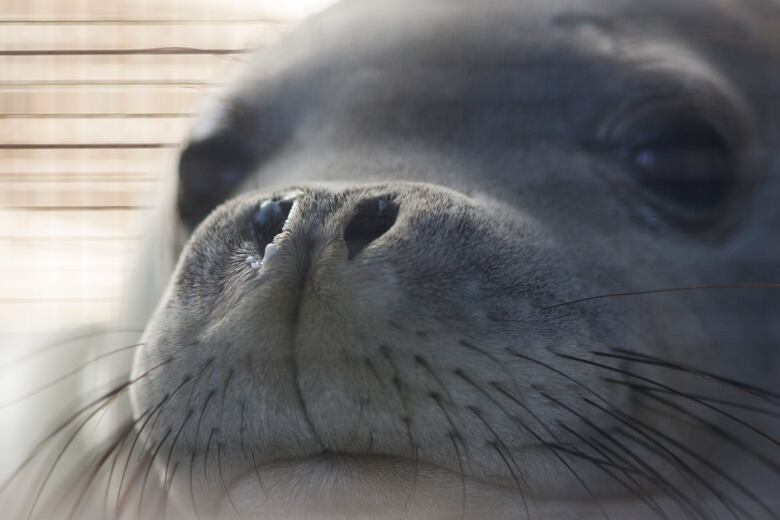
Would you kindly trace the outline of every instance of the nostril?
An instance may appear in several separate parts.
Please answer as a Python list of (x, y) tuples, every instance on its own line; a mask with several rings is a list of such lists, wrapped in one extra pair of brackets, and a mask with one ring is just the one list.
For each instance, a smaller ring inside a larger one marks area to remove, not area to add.
[(253, 215), (252, 222), (252, 228), (260, 255), (263, 256), (267, 245), (271, 243), (276, 236), (281, 232), (284, 224), (288, 217), (294, 202), (294, 197), (283, 198), (285, 199), (268, 200), (264, 201)]
[(396, 202), (384, 197), (362, 201), (357, 207), (355, 213), (345, 229), (344, 236), (348, 252), (348, 259), (352, 259), (373, 241), (381, 236), (391, 228), (396, 220), (398, 212), (398, 206)]

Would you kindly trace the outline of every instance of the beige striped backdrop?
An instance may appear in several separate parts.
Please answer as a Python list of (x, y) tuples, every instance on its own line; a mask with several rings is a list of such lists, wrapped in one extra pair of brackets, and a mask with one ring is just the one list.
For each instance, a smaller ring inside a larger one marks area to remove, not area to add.
[(0, 333), (45, 332), (108, 319), (115, 310), (123, 280), (129, 270), (142, 232), (141, 224), (161, 175), (171, 175), (174, 151), (188, 125), (195, 103), (232, 67), (240, 65), (248, 48), (270, 44), (304, 17), (324, 7), (330, 0), (90, 0), (0, 0)]

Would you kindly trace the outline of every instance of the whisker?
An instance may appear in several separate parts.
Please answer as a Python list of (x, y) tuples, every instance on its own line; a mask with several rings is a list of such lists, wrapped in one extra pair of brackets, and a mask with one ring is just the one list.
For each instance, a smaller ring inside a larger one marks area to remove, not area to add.
[(105, 335), (135, 333), (142, 333), (144, 329), (138, 329), (128, 328), (126, 329), (119, 329), (105, 330), (77, 335), (60, 341), (48, 344), (34, 350), (9, 361), (7, 364), (0, 368), (0, 373), (4, 372), (13, 368), (17, 365), (64, 345), (77, 344), (87, 339), (93, 338)]
[(693, 398), (715, 405), (719, 405), (726, 406), (771, 417), (780, 419), (780, 412), (776, 412), (765, 408), (754, 406), (729, 400), (716, 398), (691, 392), (682, 392), (659, 387), (652, 386), (633, 383), (629, 384), (624, 381), (612, 378), (600, 378), (606, 382), (616, 384), (625, 384), (633, 389), (675, 396), (683, 395)]
[(195, 462), (197, 458), (197, 451), (193, 450), (190, 456), (189, 478), (189, 482), (188, 484), (192, 508), (196, 518), (199, 520), (201, 520), (201, 518), (197, 505), (195, 497), (194, 488), (194, 470)]
[(393, 376), (391, 382), (395, 389), (401, 402), (404, 413), (402, 420), (406, 426), (407, 439), (409, 443), (410, 451), (414, 458), (415, 470), (409, 496), (408, 495), (406, 500), (407, 506), (416, 493), (416, 486), (418, 481), (419, 461), (419, 448), (415, 442), (412, 432), (412, 415), (403, 388), (403, 381), (400, 376), (400, 372), (391, 354), (390, 349), (387, 345), (381, 345), (380, 350), (383, 356), (393, 370)]
[(438, 406), (452, 430), (448, 434), (449, 439), (454, 449), (458, 461), (461, 479), (462, 493), (462, 506), (461, 519), (465, 518), (466, 504), (466, 488), (465, 473), (462, 456), (457, 442), (460, 436), (456, 427), (449, 413), (446, 409), (441, 401), (441, 396), (433, 391), (430, 396)]
[(178, 460), (174, 465), (174, 466), (171, 472), (171, 478), (169, 484), (166, 486), (164, 486), (162, 499), (163, 501), (162, 520), (165, 520), (167, 516), (168, 505), (169, 503), (170, 489), (172, 486), (175, 475), (177, 471), (180, 466)]
[(776, 283), (734, 283), (732, 284), (717, 284), (666, 288), (646, 290), (619, 292), (600, 294), (566, 301), (547, 306), (540, 307), (541, 310), (549, 310), (571, 305), (603, 299), (660, 294), (667, 294), (696, 291), (707, 290), (744, 289), (780, 289), (780, 284)]
[[(210, 356), (199, 370), (199, 371), (193, 382), (192, 387), (193, 389), (198, 388), (201, 379), (205, 373), (207, 369), (212, 366), (216, 359), (216, 357)], [(193, 396), (194, 398), (194, 392), (191, 392), (188, 397), (186, 406), (187, 408), (191, 407)]]
[(235, 372), (236, 371), (232, 368), (228, 370), (228, 374), (225, 379), (222, 390), (220, 414), (221, 417), (224, 417), (225, 403), (227, 393), (229, 386), (233, 379)]
[(166, 462), (164, 473), (163, 482), (163, 486), (166, 487), (168, 479), (168, 470), (173, 454), (175, 447), (180, 436), (188, 421), (192, 418), (194, 412), (191, 408), (188, 412), (186, 417), (178, 429), (175, 435), (171, 444)]
[(600, 457), (595, 456), (587, 453), (583, 450), (572, 447), (567, 444), (559, 445), (557, 449), (587, 460), (595, 464), (609, 467), (630, 475), (644, 476), (647, 480), (648, 476), (635, 466), (622, 455), (607, 446), (599, 440), (592, 437), (586, 437), (570, 426), (559, 420), (555, 422), (564, 430), (581, 442), (597, 452)]
[[(612, 408), (613, 408), (606, 399), (579, 381), (563, 371), (543, 362), (517, 352), (516, 352), (510, 348), (505, 349), (512, 354), (520, 358), (534, 363), (555, 373), (577, 385), (592, 395)], [(694, 477), (701, 478), (694, 472), (692, 472)], [(586, 402), (590, 402), (591, 401), (585, 398)], [(635, 426), (629, 425), (630, 427), (635, 428)]]
[(124, 501), (122, 497), (122, 491), (132, 455), (135, 449), (136, 445), (148, 423), (169, 396), (167, 394), (160, 403), (150, 411), (145, 412), (146, 416), (143, 420), (141, 426), (136, 433), (129, 449), (120, 478), (116, 499), (117, 511), (121, 510), (121, 505)]
[(113, 478), (116, 465), (119, 459), (119, 456), (126, 440), (130, 437), (133, 430), (138, 423), (144, 420), (145, 417), (149, 414), (150, 410), (148, 409), (133, 420), (130, 430), (128, 432), (127, 436), (123, 437), (122, 442), (114, 454), (112, 464), (108, 473), (108, 479), (105, 487), (105, 491), (103, 499), (103, 516), (108, 519), (108, 509), (110, 489)]
[(448, 387), (437, 373), (433, 369), (425, 358), (419, 355), (415, 355), (414, 358), (415, 362), (425, 370), (435, 381), (441, 390), (446, 394), (447, 398), (451, 403), (455, 402), (452, 397), (451, 393), (449, 391)]
[(649, 475), (652, 477), (652, 482), (660, 485), (682, 510), (697, 513), (693, 516), (698, 516), (706, 520), (710, 517), (694, 503), (692, 499), (678, 489), (656, 469), (619, 441), (613, 436), (584, 415), (561, 401), (543, 392), (539, 392), (542, 396), (566, 410), (577, 418), (590, 428), (616, 446), (616, 448), (623, 452)]
[[(146, 453), (144, 456), (140, 464), (136, 464), (133, 470), (132, 474), (128, 480), (128, 484), (126, 492), (122, 495), (117, 494), (117, 503), (114, 512), (113, 520), (119, 520), (124, 514), (126, 508), (130, 501), (130, 494), (133, 489), (137, 487), (145, 472), (144, 469), (150, 458), (150, 454)], [(141, 512), (138, 511), (136, 516), (140, 517)]]
[[(466, 504), (466, 488), (465, 475), (462, 457), (456, 441), (461, 437), (450, 414), (446, 409), (441, 401), (441, 396), (435, 392), (428, 394), (432, 397), (441, 410), (445, 418), (452, 429), (448, 436), (452, 444), (457, 457), (460, 471), (462, 488), (462, 509), (461, 518), (465, 518)], [(435, 372), (426, 359), (419, 355), (415, 355), (414, 358), (416, 363), (422, 367), (435, 380), (438, 385), (445, 393), (448, 399), (451, 403), (455, 402), (447, 386), (436, 372)]]
[[(601, 502), (595, 495), (585, 481), (561, 455), (558, 451), (553, 448), (548, 442), (541, 438), (541, 436), (526, 425), (521, 421), (517, 422), (543, 446), (548, 447), (550, 451), (578, 482), (597, 506), (604, 517), (609, 520), (610, 518)], [(491, 386), (520, 407), (534, 419), (553, 439), (556, 443), (560, 443), (557, 438), (546, 423), (525, 405), (504, 389), (497, 383), (491, 383)], [(515, 418), (510, 415), (509, 417)]]
[[(419, 476), (419, 447), (416, 443), (413, 446), (413, 452), (414, 470), (412, 482), (410, 488), (410, 492), (407, 496), (406, 501), (406, 506), (408, 509), (408, 506), (415, 497)], [(407, 428), (409, 427), (408, 423), (409, 419), (407, 417)]]
[(743, 442), (739, 439), (706, 419), (686, 408), (669, 400), (652, 393), (642, 393), (647, 397), (666, 406), (667, 407), (680, 413), (684, 416), (703, 426), (712, 434), (749, 454), (772, 470), (776, 474), (780, 475), (780, 464), (768, 458), (750, 446), (750, 444)]
[[(214, 357), (210, 357), (200, 369), (198, 374), (192, 383), (192, 389), (196, 388), (205, 371), (211, 366), (215, 359)], [(182, 382), (169, 397), (170, 400), (183, 386), (191, 380), (189, 373)], [(162, 414), (162, 408), (157, 416), (153, 419), (149, 429), (153, 431), (156, 424)], [(194, 393), (195, 392), (189, 392), (185, 409), (190, 409)], [(148, 442), (151, 438), (148, 438), (144, 441), (142, 453), (146, 451)]]
[[(513, 415), (500, 403), (491, 394), (471, 380), (461, 369), (455, 373), (458, 376), (484, 396), (506, 416), (518, 424), (538, 441), (542, 446), (548, 448), (553, 455), (567, 470), (578, 482), (588, 494), (600, 510), (605, 519), (610, 520), (609, 516), (604, 508), (602, 503), (598, 500), (590, 488), (582, 478), (560, 454), (546, 441), (537, 433), (527, 425), (519, 418)], [(501, 387), (499, 383), (491, 381), (490, 386), (519, 406), (536, 420), (545, 431), (557, 442), (555, 436), (544, 422), (525, 405)]]
[[(268, 498), (268, 492), (262, 480), (255, 452), (255, 447), (253, 446), (249, 451), (253, 465), (253, 469), (259, 486), (264, 496)], [(244, 430), (246, 411), (246, 403), (243, 399), (241, 402), (241, 421), (239, 437), (239, 441), (243, 451), (246, 455), (246, 446), (244, 436), (245, 428)], [(192, 472), (190, 475), (190, 491), (192, 494)], [(194, 505), (194, 495), (193, 498), (193, 507)]]
[(58, 377), (42, 386), (20, 396), (15, 397), (11, 400), (0, 403), (0, 409), (2, 409), (22, 402), (40, 393), (77, 374), (90, 365), (112, 355), (134, 349), (144, 345), (143, 343), (139, 343), (117, 349), (110, 352), (99, 355), (83, 363), (76, 368)]
[(718, 382), (750, 394), (752, 396), (761, 398), (775, 405), (780, 406), (780, 394), (746, 383), (712, 373), (678, 362), (667, 360), (625, 349), (615, 347), (611, 347), (616, 353), (592, 351), (592, 354), (600, 357), (604, 357), (647, 364), (685, 372)]
[(219, 430), (216, 428), (212, 428), (206, 445), (206, 449), (204, 455), (204, 465), (203, 463), (204, 471), (204, 481), (208, 484), (208, 457), (210, 449), (211, 443), (215, 434)]
[[(193, 485), (193, 476), (198, 444), (199, 434), (204, 414), (210, 402), (216, 394), (215, 390), (212, 389), (207, 396), (201, 408), (195, 431), (193, 452), (190, 459), (189, 476), (189, 489), (192, 506), (197, 518), (200, 518), (196, 503)], [(243, 407), (244, 403), (242, 403), (242, 414), (243, 412)]]
[(73, 518), (83, 500), (85, 499), (89, 490), (98, 474), (112, 454), (117, 453), (121, 446), (132, 430), (135, 423), (134, 421), (128, 421), (127, 425), (119, 433), (116, 440), (112, 443), (109, 446), (93, 465), (93, 469), (88, 476), (87, 481), (79, 495), (75, 501), (67, 517), (69, 519)]
[[(732, 515), (735, 519), (746, 518), (755, 518), (748, 511), (741, 506), (737, 501), (730, 497), (723, 491), (710, 484), (708, 480), (702, 476), (699, 476), (694, 469), (680, 459), (675, 457), (686, 470), (698, 477), (699, 484), (706, 488)], [(708, 463), (705, 459), (691, 450), (681, 450), (695, 460), (734, 485), (738, 485), (738, 482), (729, 475), (712, 464)], [(657, 452), (651, 444), (631, 433), (621, 429), (617, 429), (616, 433), (625, 437), (629, 440), (652, 451)], [(680, 447), (680, 444), (669, 437), (659, 432), (658, 436), (676, 447)], [(757, 504), (763, 508), (765, 506), (760, 499), (750, 492), (748, 496)], [(739, 485), (739, 487), (744, 488), (744, 486)]]
[(127, 387), (126, 383), (118, 392), (106, 398), (105, 403), (101, 404), (86, 417), (79, 425), (65, 443), (61, 450), (58, 453), (45, 475), (42, 482), (34, 496), (27, 518), (29, 520), (33, 517), (36, 507), (51, 477), (59, 463), (85, 425), (105, 406), (110, 406), (113, 402), (113, 398)]
[[(165, 394), (161, 400), (151, 411), (144, 420), (141, 426), (137, 431), (126, 458), (119, 485), (117, 492), (117, 503), (125, 502), (120, 497), (123, 489), (123, 485), (132, 456), (137, 444), (141, 437), (147, 425), (153, 424), (156, 419), (160, 414), (162, 409), (165, 405), (177, 392), (181, 390), (187, 382), (191, 380), (191, 376), (187, 375), (183, 379), (181, 383), (170, 393)], [(146, 456), (147, 452), (146, 448), (144, 447), (139, 454), (139, 461)], [(146, 440), (143, 445), (146, 446)]]
[(758, 435), (766, 439), (775, 445), (780, 447), (780, 441), (769, 434), (757, 428), (738, 417), (728, 412), (676, 389), (647, 377), (632, 372), (628, 370), (622, 369), (582, 358), (565, 354), (558, 353), (557, 355), (565, 359), (576, 361), (631, 377), (669, 391), (678, 396), (694, 402), (719, 414), (752, 431)]
[[(507, 467), (520, 494), (524, 509), (526, 518), (530, 520), (530, 514), (525, 491), (520, 482), (522, 475), (518, 476), (513, 469), (506, 456), (501, 452), (502, 446), (517, 470), (517, 464), (511, 452), (495, 430), (488, 423), (476, 407), (468, 407), (469, 411), (477, 417), (497, 441), (493, 446)], [(525, 485), (527, 486), (527, 482), (523, 479)]]
[[(596, 439), (589, 439), (559, 420), (559, 426), (598, 453), (605, 460), (599, 460), (581, 453), (574, 453), (575, 456), (580, 456), (593, 463), (632, 494), (638, 498), (660, 517), (668, 520), (669, 516), (664, 510), (653, 498), (651, 494), (644, 492), (642, 487), (637, 481), (632, 474), (639, 475), (654, 483), (652, 479), (625, 460), (625, 458)], [(628, 484), (609, 468), (619, 470), (632, 485)], [(609, 455), (618, 458), (622, 464), (628, 464), (628, 466), (618, 464)]]
[(222, 468), (222, 451), (223, 443), (220, 441), (218, 441), (217, 454), (217, 464), (219, 477), (227, 499), (236, 515), (236, 517), (240, 519), (243, 518), (238, 509), (233, 499), (225, 481)]
[[(711, 492), (717, 498), (722, 498), (721, 493), (713, 487), (694, 470), (668, 449), (649, 437), (643, 430), (649, 430), (665, 438), (671, 442), (672, 440), (660, 432), (643, 423), (637, 419), (618, 410), (604, 398), (596, 392), (582, 384), (564, 372), (547, 364), (516, 352), (509, 350), (517, 356), (543, 366), (582, 387), (597, 399), (607, 406), (602, 406), (587, 398), (583, 398), (585, 402), (603, 411), (638, 433), (656, 446), (670, 457), (669, 461), (680, 471), (680, 467)], [(723, 477), (734, 483), (734, 479), (721, 471)], [(699, 458), (692, 450), (686, 450), (690, 455)], [(757, 503), (764, 506), (758, 499)], [(618, 383), (625, 383), (621, 381), (614, 381)], [(724, 503), (724, 507), (729, 507)]]
[(667, 460), (680, 471), (682, 469), (689, 475), (713, 493), (718, 498), (721, 494), (714, 488), (694, 470), (686, 464), (673, 453), (661, 444), (649, 438), (647, 434), (642, 430), (651, 428), (640, 421), (618, 410), (606, 399), (596, 392), (581, 383), (563, 371), (542, 362), (516, 352), (509, 350), (517, 356), (542, 366), (558, 374), (581, 387), (605, 405), (601, 406), (587, 398), (583, 398), (585, 402), (603, 411), (627, 426), (649, 440), (667, 456), (654, 450), (659, 455)]
[(148, 460), (144, 474), (138, 503), (138, 510), (139, 518), (143, 511), (144, 511), (143, 506), (145, 493), (149, 477), (154, 466), (154, 463), (165, 442), (173, 431), (169, 427), (154, 450), (150, 459)]
[(252, 459), (254, 470), (258, 484), (265, 496), (267, 497), (268, 493), (263, 483), (260, 473), (259, 466), (254, 449), (250, 451)]
[(97, 409), (90, 413), (90, 418), (100, 411), (104, 406), (112, 404), (113, 400), (132, 385), (140, 381), (159, 368), (174, 360), (169, 358), (148, 370), (144, 373), (129, 381), (125, 381), (102, 395), (83, 406), (51, 431), (32, 449), (29, 456), (17, 466), (17, 467), (5, 481), (0, 486), (0, 496), (8, 487), (34, 459), (39, 452), (45, 445), (77, 420), (80, 416), (94, 407), (98, 405)]

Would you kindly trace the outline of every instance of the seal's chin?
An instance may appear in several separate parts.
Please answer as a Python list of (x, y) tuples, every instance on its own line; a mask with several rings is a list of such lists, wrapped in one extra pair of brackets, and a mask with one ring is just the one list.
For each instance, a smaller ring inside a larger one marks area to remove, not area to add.
[(427, 464), (398, 458), (372, 455), (361, 456), (330, 453), (306, 458), (268, 464), (231, 482), (222, 501), (219, 518), (235, 518), (237, 511), (241, 518), (290, 520), (304, 518), (314, 520), (357, 518), (369, 520), (432, 520), (459, 518), (484, 518), (485, 511), (491, 511), (491, 518), (516, 518), (519, 511), (523, 510), (522, 499), (514, 492), (475, 481)]

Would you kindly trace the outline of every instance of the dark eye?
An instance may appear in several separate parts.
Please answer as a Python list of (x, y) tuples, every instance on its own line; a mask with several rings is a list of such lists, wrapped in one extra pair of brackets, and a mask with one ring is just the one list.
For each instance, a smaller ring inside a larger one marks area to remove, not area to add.
[(631, 168), (636, 181), (662, 202), (686, 213), (698, 212), (709, 213), (721, 206), (727, 199), (732, 190), (736, 178), (735, 165), (727, 142), (715, 128), (705, 121), (690, 117), (679, 117), (646, 125), (635, 134), (627, 150)]

